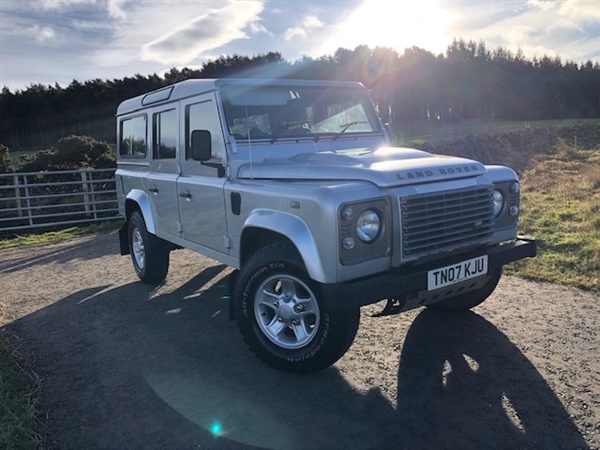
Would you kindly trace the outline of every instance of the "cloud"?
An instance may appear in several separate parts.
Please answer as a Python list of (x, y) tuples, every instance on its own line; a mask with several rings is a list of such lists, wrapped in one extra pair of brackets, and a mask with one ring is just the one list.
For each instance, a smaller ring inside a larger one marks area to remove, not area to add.
[(56, 36), (54, 29), (48, 26), (42, 26), (36, 25), (30, 29), (30, 33), (34, 36), (39, 43), (45, 43), (43, 42), (54, 40)]
[(305, 17), (302, 23), (305, 28), (322, 28), (324, 25), (318, 17), (314, 16), (309, 16)]
[(37, 6), (46, 11), (66, 11), (75, 8), (94, 6), (100, 7), (100, 9), (104, 9), (111, 18), (122, 20), (126, 18), (124, 7), (129, 0), (42, 0)]
[(145, 61), (154, 61), (166, 64), (186, 64), (199, 57), (204, 53), (218, 48), (238, 39), (245, 39), (249, 38), (244, 30), (252, 24), (255, 30), (259, 15), (265, 6), (262, 1), (229, 1), (224, 7), (212, 9), (205, 13), (152, 41), (142, 46), (141, 53), (141, 59)]
[(527, 4), (533, 7), (538, 8), (544, 11), (548, 11), (554, 8), (555, 8), (556, 2), (555, 2), (551, 0), (527, 0)]
[(306, 31), (302, 28), (298, 27), (293, 27), (295, 28), (290, 28), (286, 31), (284, 35), (284, 39), (289, 42), (290, 41), (297, 37), (301, 38), (305, 38), (307, 35)]
[(296, 38), (306, 38), (308, 34), (307, 30), (313, 29), (322, 28), (324, 25), (318, 17), (314, 16), (306, 16), (302, 21), (300, 26), (288, 28), (285, 32), (283, 36), (285, 40), (289, 42)]

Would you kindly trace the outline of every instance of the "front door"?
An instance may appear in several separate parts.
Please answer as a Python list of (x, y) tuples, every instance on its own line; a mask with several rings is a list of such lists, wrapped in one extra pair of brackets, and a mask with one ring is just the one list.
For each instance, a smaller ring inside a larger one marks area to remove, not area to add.
[[(185, 154), (181, 156), (181, 173), (177, 182), (177, 190), (183, 238), (192, 242), (223, 253), (230, 253), (225, 243), (225, 238), (227, 231), (224, 196), (224, 185), (226, 181), (223, 168), (226, 164), (225, 144), (215, 98), (213, 93), (182, 101), (180, 110), (185, 116), (182, 126), (181, 134), (185, 140), (184, 144)], [(191, 158), (191, 134), (193, 130), (207, 130), (211, 132), (212, 154), (212, 160), (204, 164)], [(213, 166), (221, 166), (221, 170)]]

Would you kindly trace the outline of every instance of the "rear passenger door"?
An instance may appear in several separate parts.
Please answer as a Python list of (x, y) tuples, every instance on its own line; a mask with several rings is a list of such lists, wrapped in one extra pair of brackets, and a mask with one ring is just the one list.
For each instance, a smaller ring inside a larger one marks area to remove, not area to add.
[[(185, 114), (181, 132), (184, 140), (185, 154), (180, 157), (182, 171), (177, 181), (179, 207), (182, 226), (182, 237), (187, 240), (222, 253), (230, 253), (226, 242), (227, 228), (225, 212), (224, 193), (226, 157), (225, 144), (215, 98), (214, 93), (208, 93), (181, 102), (181, 113)], [(212, 160), (204, 163), (191, 159), (191, 133), (195, 130), (208, 130), (211, 134)]]
[(179, 210), (176, 182), (180, 169), (177, 150), (179, 146), (179, 123), (178, 112), (174, 104), (162, 109), (153, 110), (151, 114), (151, 132), (149, 137), (152, 151), (150, 166), (150, 173), (147, 179), (147, 191), (156, 225), (158, 234), (179, 237), (178, 223), (179, 217)]

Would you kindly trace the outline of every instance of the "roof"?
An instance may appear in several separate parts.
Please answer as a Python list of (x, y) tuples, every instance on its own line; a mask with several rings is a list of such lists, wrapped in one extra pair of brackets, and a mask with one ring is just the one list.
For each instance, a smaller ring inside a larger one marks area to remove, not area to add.
[(361, 85), (356, 82), (309, 80), (281, 79), (269, 79), (249, 78), (245, 79), (225, 78), (218, 79), (190, 79), (161, 88), (123, 101), (117, 108), (117, 116), (130, 113), (144, 109), (150, 106), (176, 101), (199, 94), (217, 90), (220, 86), (228, 84), (253, 85), (280, 85), (317, 86), (340, 86)]

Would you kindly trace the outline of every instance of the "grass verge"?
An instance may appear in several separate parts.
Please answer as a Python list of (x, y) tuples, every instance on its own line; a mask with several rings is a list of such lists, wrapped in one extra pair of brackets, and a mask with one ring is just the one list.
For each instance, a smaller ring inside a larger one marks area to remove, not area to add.
[(38, 449), (42, 447), (42, 438), (37, 432), (37, 423), (34, 397), (38, 386), (37, 380), (32, 379), (17, 363), (17, 358), (8, 352), (6, 343), (0, 333), (0, 448), (7, 450)]
[(2, 249), (24, 245), (31, 245), (48, 243), (60, 241), (76, 237), (109, 232), (119, 229), (122, 224), (121, 221), (114, 221), (95, 224), (83, 227), (74, 227), (56, 231), (18, 236), (14, 236), (5, 238), (0, 238), (0, 250)]
[(522, 197), (520, 227), (521, 233), (534, 236), (538, 243), (538, 257), (517, 262), (506, 267), (505, 273), (524, 277), (530, 279), (557, 283), (592, 290), (600, 290), (600, 148), (593, 150), (578, 150), (560, 141), (551, 154), (539, 157), (522, 176)]

